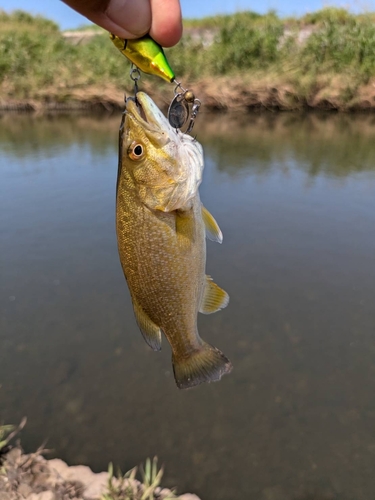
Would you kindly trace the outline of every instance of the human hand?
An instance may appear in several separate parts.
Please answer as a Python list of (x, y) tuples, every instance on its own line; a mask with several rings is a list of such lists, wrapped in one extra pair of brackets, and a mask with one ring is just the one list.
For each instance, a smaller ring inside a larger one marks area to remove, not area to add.
[(182, 27), (181, 12), (179, 0), (62, 0), (75, 10), (83, 15), (96, 24), (116, 35), (122, 38), (128, 39), (139, 38), (147, 33), (162, 46), (167, 47), (173, 46), (180, 40), (182, 33)]

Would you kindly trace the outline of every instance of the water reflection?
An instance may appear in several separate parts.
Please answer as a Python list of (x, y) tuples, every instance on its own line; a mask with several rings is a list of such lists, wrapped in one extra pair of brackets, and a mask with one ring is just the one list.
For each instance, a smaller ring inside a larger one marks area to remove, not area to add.
[[(195, 128), (199, 139), (204, 144), (206, 153), (214, 160), (218, 169), (232, 173), (244, 168), (255, 170), (261, 175), (267, 175), (269, 169), (275, 164), (286, 164), (292, 160), (297, 166), (313, 177), (321, 173), (339, 177), (375, 169), (375, 151), (371, 144), (375, 141), (375, 119), (372, 115), (360, 114), (355, 115), (314, 113), (305, 114), (283, 113), (265, 113), (252, 115), (204, 115)], [(90, 115), (77, 117), (69, 115), (44, 117), (16, 116), (7, 114), (0, 117), (0, 142), (2, 150), (18, 157), (25, 157), (40, 150), (47, 151), (66, 148), (70, 145), (81, 146), (88, 143), (95, 153), (104, 154), (116, 147), (119, 115), (96, 117)], [(22, 148), (18, 148), (17, 144), (22, 144)]]
[(79, 147), (89, 145), (91, 150), (100, 154), (106, 154), (109, 148), (113, 149), (117, 139), (119, 116), (110, 118), (108, 115), (96, 116), (85, 115), (81, 116), (67, 115), (55, 115), (47, 116), (6, 114), (0, 117), (0, 143), (2, 151), (18, 158), (26, 158), (41, 152), (46, 155), (56, 151), (62, 151), (72, 146)]
[[(344, 177), (353, 173), (364, 172), (375, 169), (375, 151), (372, 144), (375, 139), (375, 119), (372, 115), (293, 114), (295, 113), (275, 114), (265, 114), (240, 116), (232, 115), (215, 117), (206, 114), (197, 126), (198, 138), (205, 146), (205, 151), (215, 162), (219, 170), (233, 173), (243, 168), (258, 169), (259, 175), (267, 175), (267, 168), (271, 168), (275, 161), (294, 160), (297, 168), (304, 169), (310, 176), (316, 176), (322, 172), (330, 176)], [(117, 147), (116, 143), (119, 118), (118, 114), (114, 116), (102, 115), (95, 118), (91, 116), (59, 116), (53, 115), (48, 118), (30, 115), (20, 116), (6, 115), (1, 117), (0, 140), (2, 151), (9, 152), (19, 157), (25, 157), (42, 149), (45, 153), (56, 148), (65, 148), (74, 144), (80, 146), (87, 144), (98, 154), (103, 154)], [(252, 158), (256, 160), (249, 164), (249, 150)]]
[[(375, 120), (372, 116), (362, 115), (333, 115), (315, 114), (298, 115), (286, 113), (282, 115), (272, 114), (249, 116), (218, 120), (207, 121), (200, 137), (220, 170), (234, 173), (243, 168), (255, 170), (261, 175), (267, 175), (268, 169), (281, 164), (287, 168), (290, 161), (310, 175), (315, 176), (321, 173), (339, 177), (351, 174), (375, 169), (375, 151), (371, 144), (375, 139)], [(248, 164), (251, 157), (252, 164)]]
[(202, 337), (220, 348), (233, 360), (234, 372), (219, 383), (182, 393), (175, 388), (166, 341), (161, 355), (149, 351), (138, 332), (117, 255), (114, 225), (114, 193), (117, 168), (117, 133), (119, 117), (39, 117), (4, 115), (0, 121), (1, 208), (0, 213), (0, 419), (15, 423), (25, 414), (30, 419), (22, 438), (27, 449), (36, 448), (47, 436), (56, 453), (72, 463), (84, 462), (103, 470), (111, 459), (125, 469), (156, 453), (166, 465), (166, 483), (195, 491), (205, 499), (258, 498), (262, 500), (352, 498), (367, 500), (374, 492), (375, 444), (374, 362), (375, 298), (375, 122), (371, 115), (324, 115), (262, 114), (238, 118), (201, 116), (196, 132), (205, 149), (207, 166), (201, 191), (203, 201), (219, 222), (224, 234), (223, 246), (208, 243), (208, 273), (231, 294), (231, 305), (223, 312), (198, 319)]

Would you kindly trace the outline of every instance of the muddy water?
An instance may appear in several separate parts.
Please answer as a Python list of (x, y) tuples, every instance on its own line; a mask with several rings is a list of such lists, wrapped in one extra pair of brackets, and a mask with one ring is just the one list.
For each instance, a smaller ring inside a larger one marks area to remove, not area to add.
[(26, 414), (29, 422), (21, 437), (28, 452), (48, 438), (47, 446), (70, 463), (85, 463), (101, 471), (111, 460), (125, 470), (156, 453), (166, 467), (165, 485), (196, 492), (205, 500), (244, 498), (267, 500), (306, 499), (370, 499), (375, 491), (375, 120), (371, 116), (300, 116), (288, 114), (237, 118), (200, 116), (197, 132), (206, 154), (206, 170), (200, 196), (219, 222), (224, 234), (223, 246), (208, 242), (208, 272), (232, 297), (227, 310), (198, 320), (201, 336), (224, 351), (234, 364), (234, 371), (220, 382), (182, 393), (175, 388), (167, 342), (159, 354), (148, 349), (135, 325), (129, 296), (117, 256), (114, 221), (118, 117), (35, 118), (28, 116), (4, 116), (0, 121), (0, 422), (17, 422)]

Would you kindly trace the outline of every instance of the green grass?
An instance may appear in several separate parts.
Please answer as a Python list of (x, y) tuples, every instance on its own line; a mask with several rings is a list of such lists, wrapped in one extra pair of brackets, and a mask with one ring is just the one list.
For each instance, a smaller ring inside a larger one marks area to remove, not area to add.
[(11, 14), (0, 13), (0, 83), (6, 86), (9, 97), (32, 98), (43, 90), (53, 87), (57, 89), (63, 89), (67, 92), (72, 88), (82, 88), (92, 85), (100, 85), (110, 81), (119, 84), (124, 79), (124, 75), (127, 71), (127, 66), (116, 49), (112, 45), (104, 30), (100, 30), (100, 35), (91, 39), (88, 43), (78, 44), (73, 44), (64, 38), (56, 25), (48, 20), (17, 11)]
[(329, 19), (324, 22), (320, 30), (310, 36), (305, 45), (299, 52), (299, 59), (301, 67), (305, 70), (325, 72), (331, 71), (339, 74), (350, 69), (355, 72), (359, 72), (364, 81), (375, 74), (375, 26), (371, 21), (359, 19), (352, 16), (346, 18), (345, 22), (339, 23), (332, 19)]
[(11, 425), (4, 425), (0, 426), (0, 455), (2, 450), (6, 447), (9, 441), (8, 436), (15, 430), (15, 426)]
[(77, 27), (78, 28), (73, 28), (66, 31), (73, 32), (91, 31), (95, 31), (99, 33), (97, 34), (103, 33), (103, 28), (93, 23), (89, 23), (91, 24), (83, 24)]
[(26, 418), (24, 417), (18, 426), (10, 425), (0, 425), (0, 456), (2, 453), (7, 447), (9, 443), (23, 428), (26, 424)]
[(301, 17), (300, 21), (304, 25), (308, 25), (310, 24), (315, 25), (319, 25), (328, 22), (339, 24), (345, 24), (355, 17), (343, 8), (327, 7), (320, 10), (312, 13), (308, 13)]
[(221, 74), (226, 74), (231, 71), (236, 70), (259, 68), (263, 69), (277, 61), (280, 56), (278, 48), (280, 38), (283, 33), (283, 26), (280, 20), (274, 14), (256, 19), (244, 15), (242, 16), (234, 16), (220, 31), (215, 43), (212, 48), (211, 61), (211, 66), (214, 71)]
[[(107, 491), (103, 495), (101, 500), (152, 500), (158, 496), (157, 491), (160, 485), (164, 470), (162, 466), (159, 470), (157, 463), (157, 456), (152, 461), (147, 457), (145, 465), (140, 467), (141, 473), (141, 488), (136, 488), (134, 480), (136, 479), (138, 469), (135, 467), (123, 475), (120, 470), (115, 478), (112, 463), (109, 464), (109, 478), (107, 486)], [(171, 491), (167, 496), (163, 496), (163, 500), (178, 500), (178, 497)]]
[(245, 11), (230, 15), (223, 15), (209, 16), (204, 18), (196, 19), (193, 18), (189, 19), (184, 19), (183, 22), (184, 29), (214, 29), (226, 27), (224, 26), (235, 17), (240, 17), (244, 15), (248, 18), (246, 19), (253, 21), (263, 17), (262, 15), (251, 11)]
[[(220, 16), (216, 25), (217, 31), (213, 44), (207, 48), (195, 40), (189, 39), (189, 34), (178, 47), (172, 49), (168, 52), (172, 65), (178, 68), (178, 74), (193, 76), (220, 75), (235, 73), (267, 72), (287, 75), (291, 70), (298, 79), (308, 73), (312, 75), (348, 73), (355, 76), (356, 82), (366, 83), (370, 77), (375, 76), (375, 32), (374, 15), (354, 15), (343, 9), (329, 8), (307, 15), (299, 19), (282, 20), (271, 12), (263, 16), (255, 15), (251, 12), (226, 16), (223, 25)], [(303, 44), (298, 41), (299, 30), (311, 26), (312, 33)], [(289, 31), (288, 37), (284, 32), (287, 26)], [(210, 17), (209, 26), (215, 22)]]
[[(165, 51), (178, 79), (183, 81), (203, 78), (210, 79), (223, 76), (232, 76), (260, 81), (272, 78), (275, 86), (286, 82), (306, 92), (320, 85), (322, 80), (331, 82), (337, 77), (346, 77), (342, 98), (347, 101), (354, 98), (359, 86), (366, 85), (375, 74), (375, 14), (355, 15), (343, 9), (328, 8), (297, 18), (280, 19), (273, 11), (264, 15), (248, 12), (184, 21), (185, 29), (184, 37), (177, 46)], [(110, 85), (120, 89), (129, 84), (128, 72), (130, 65), (111, 43), (105, 31), (97, 28), (98, 35), (76, 45), (64, 38), (57, 25), (48, 19), (18, 11), (8, 14), (0, 11), (0, 86), (3, 97), (36, 99), (52, 95), (56, 98), (67, 99), (72, 91), (93, 86), (100, 88)], [(298, 39), (299, 30), (310, 28), (312, 33), (302, 44)], [(211, 43), (207, 42), (205, 30), (211, 30)]]
[(9, 14), (4, 11), (0, 10), (0, 23), (2, 34), (13, 31), (13, 30), (20, 31), (24, 30), (33, 32), (42, 31), (47, 35), (54, 32), (57, 33), (59, 29), (58, 25), (52, 21), (41, 16), (34, 16), (21, 10), (16, 10)]

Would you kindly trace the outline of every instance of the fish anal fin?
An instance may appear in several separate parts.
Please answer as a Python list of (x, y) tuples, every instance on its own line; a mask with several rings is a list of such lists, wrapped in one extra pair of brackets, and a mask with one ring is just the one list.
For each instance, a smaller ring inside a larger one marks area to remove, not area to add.
[(223, 375), (229, 373), (232, 369), (232, 365), (228, 358), (218, 349), (207, 343), (203, 342), (202, 346), (188, 357), (179, 358), (173, 354), (172, 358), (175, 380), (179, 389), (187, 389), (198, 385), (205, 382), (210, 382), (219, 381)]
[(219, 242), (217, 243), (222, 243), (223, 237), (222, 233), (216, 221), (210, 212), (202, 205), (201, 207), (202, 217), (205, 226), (206, 232), (206, 237), (212, 241)]
[(199, 312), (206, 314), (210, 314), (216, 312), (221, 309), (225, 308), (229, 302), (229, 295), (213, 281), (211, 277), (206, 275), (205, 278), (205, 283), (202, 301), (200, 307)]
[(161, 351), (161, 330), (148, 316), (137, 302), (138, 301), (133, 300), (133, 306), (136, 319), (139, 328), (147, 344), (155, 351)]

